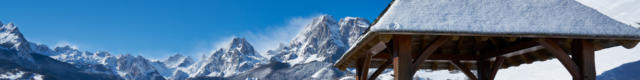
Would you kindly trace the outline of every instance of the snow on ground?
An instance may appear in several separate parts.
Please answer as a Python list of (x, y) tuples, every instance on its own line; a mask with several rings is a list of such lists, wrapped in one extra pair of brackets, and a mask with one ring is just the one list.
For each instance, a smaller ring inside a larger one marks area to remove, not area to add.
[(0, 79), (9, 79), (14, 80), (22, 77), (25, 72), (19, 71), (21, 72), (13, 73), (9, 72), (1, 74), (0, 75)]
[(44, 79), (44, 75), (36, 74), (35, 75), (33, 78), (35, 80), (44, 80), (43, 77)]
[[(532, 64), (526, 64), (516, 67), (505, 69), (499, 71), (496, 77), (497, 80), (512, 80), (516, 79), (521, 80), (571, 80), (571, 75), (567, 71), (557, 59), (553, 59), (548, 61), (536, 62)], [(640, 0), (576, 0), (584, 4), (593, 8), (606, 15), (614, 19), (627, 24), (630, 24), (636, 27), (640, 27), (640, 9), (640, 4)], [(596, 70), (596, 74), (599, 75), (606, 71), (613, 69), (626, 63), (632, 62), (640, 60), (640, 46), (636, 46), (635, 48), (631, 49), (626, 49), (619, 46), (611, 48), (602, 50), (596, 52), (595, 56)], [(529, 78), (522, 78), (524, 77), (531, 77)]]
[[(496, 76), (496, 80), (568, 80), (573, 79), (569, 73), (560, 62), (556, 58), (551, 60), (539, 62), (535, 62), (531, 64), (524, 64), (516, 67), (512, 67), (507, 69), (501, 69)], [(632, 49), (626, 49), (620, 46), (602, 50), (596, 51), (595, 55), (596, 73), (598, 76), (604, 72), (612, 69), (622, 65), (623, 64), (640, 60), (640, 45), (639, 45)]]
[(26, 80), (24, 79), (29, 80), (43, 80), (44, 76), (44, 75), (33, 73), (26, 72), (20, 71), (16, 72), (11, 72), (1, 73), (0, 76), (0, 80)]
[(579, 2), (593, 8), (606, 15), (614, 19), (627, 24), (630, 24), (638, 28), (640, 28), (640, 4), (640, 0), (576, 0)]

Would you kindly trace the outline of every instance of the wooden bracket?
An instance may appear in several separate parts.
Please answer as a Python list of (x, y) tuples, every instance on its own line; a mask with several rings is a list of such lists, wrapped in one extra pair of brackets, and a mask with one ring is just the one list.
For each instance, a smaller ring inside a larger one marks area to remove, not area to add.
[[(420, 68), (419, 67), (424, 61), (426, 59), (434, 53), (437, 49), (448, 41), (450, 41), (450, 38), (452, 37), (446, 36), (441, 36), (439, 37), (427, 47), (425, 48), (418, 58), (417, 58), (412, 62), (413, 66), (413, 67), (416, 71)], [(412, 74), (416, 72), (415, 71), (413, 72), (412, 73)]]
[(452, 60), (449, 62), (457, 68), (461, 70), (469, 79), (474, 80), (478, 80), (478, 78), (471, 72), (469, 68), (462, 64), (461, 64), (459, 60)]
[(392, 60), (394, 59), (389, 59), (378, 68), (377, 69), (370, 77), (369, 80), (376, 80), (377, 77), (385, 70), (386, 70), (386, 69), (393, 61)]
[(552, 53), (552, 55), (556, 57), (565, 67), (570, 73), (573, 76), (574, 80), (582, 80), (579, 73), (580, 73), (578, 65), (570, 58), (568, 53), (559, 46), (554, 40), (548, 39), (541, 39), (540, 38), (539, 43), (545, 47), (545, 49)]
[(494, 65), (492, 66), (491, 73), (489, 77), (489, 80), (494, 80), (498, 70), (502, 67), (502, 65), (504, 62), (505, 57), (496, 57), (496, 60), (494, 61)]

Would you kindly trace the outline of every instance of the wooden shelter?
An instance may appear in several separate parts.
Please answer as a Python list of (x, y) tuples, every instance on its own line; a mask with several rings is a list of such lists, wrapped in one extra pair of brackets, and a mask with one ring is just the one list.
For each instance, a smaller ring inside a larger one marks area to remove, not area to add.
[[(410, 80), (418, 69), (440, 70), (451, 70), (462, 71), (470, 80), (492, 80), (497, 75), (497, 70), (550, 59), (557, 58), (570, 73), (575, 80), (595, 80), (595, 75), (594, 51), (617, 46), (628, 48), (634, 47), (640, 39), (640, 29), (616, 21), (600, 13), (593, 9), (573, 0), (447, 0), (395, 0), (390, 4), (359, 41), (346, 52), (334, 65), (342, 70), (349, 68), (356, 68), (357, 73), (355, 77), (359, 80), (373, 80), (387, 68), (393, 68), (395, 80)], [(373, 74), (369, 75), (368, 68), (378, 68)], [(473, 74), (470, 70), (477, 70), (477, 74)]]

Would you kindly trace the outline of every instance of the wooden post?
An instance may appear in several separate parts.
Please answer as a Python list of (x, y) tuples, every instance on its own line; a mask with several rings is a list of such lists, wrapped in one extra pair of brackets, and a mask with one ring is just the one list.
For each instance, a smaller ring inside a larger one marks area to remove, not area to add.
[(482, 60), (477, 60), (477, 64), (476, 62), (477, 67), (478, 71), (477, 69), (477, 74), (478, 80), (491, 80), (490, 77), (491, 72), (489, 71), (491, 71), (491, 67), (489, 62), (490, 62), (489, 60), (481, 59)]
[(572, 76), (574, 80), (582, 80), (582, 78), (579, 73), (580, 73), (580, 71), (578, 65), (573, 61), (572, 60), (569, 56), (554, 40), (546, 39), (541, 39), (540, 42), (540, 44), (544, 46), (548, 51), (552, 53), (552, 55), (556, 57), (564, 66), (570, 73)]
[(412, 37), (411, 36), (403, 35), (397, 35), (393, 37), (393, 45), (392, 49), (393, 53), (393, 64), (394, 74), (395, 80), (412, 80), (413, 75), (411, 74), (414, 70), (413, 71), (413, 66), (411, 63), (412, 59), (412, 55), (411, 41)]
[(355, 76), (356, 80), (365, 80), (363, 79), (362, 78), (363, 67), (364, 65), (363, 66), (364, 59), (363, 58), (359, 58), (356, 63), (356, 75)]
[(362, 68), (362, 76), (360, 76), (361, 78), (359, 79), (363, 80), (367, 80), (368, 76), (368, 72), (370, 67), (371, 59), (371, 55), (372, 54), (368, 53), (364, 56), (362, 57), (364, 57), (364, 61), (362, 62), (364, 62)]
[(574, 40), (572, 44), (573, 58), (574, 62), (576, 62), (576, 63), (580, 69), (580, 73), (579, 76), (582, 77), (583, 80), (595, 80), (596, 76), (595, 66), (594, 59), (594, 53), (595, 51), (593, 45), (592, 40)]

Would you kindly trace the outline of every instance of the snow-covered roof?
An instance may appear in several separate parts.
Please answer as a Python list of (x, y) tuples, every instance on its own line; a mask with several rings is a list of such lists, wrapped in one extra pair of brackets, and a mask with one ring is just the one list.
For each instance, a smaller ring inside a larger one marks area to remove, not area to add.
[[(508, 51), (516, 54), (506, 59), (509, 64), (504, 64), (508, 67), (517, 66), (521, 64), (526, 64), (536, 61), (552, 59), (548, 52), (543, 50), (541, 46), (537, 46), (536, 39), (543, 38), (567, 38), (572, 39), (576, 38), (596, 40), (594, 44), (597, 50), (621, 45), (627, 48), (635, 47), (640, 39), (640, 29), (631, 26), (617, 21), (593, 9), (573, 0), (394, 0), (380, 16), (363, 36), (350, 48), (343, 55), (334, 65), (340, 69), (344, 70), (349, 67), (354, 67), (357, 59), (368, 53), (367, 51), (380, 42), (389, 43), (391, 37), (401, 35), (413, 35), (412, 44), (419, 45), (426, 45), (425, 41), (433, 41), (434, 37), (441, 35), (459, 37), (457, 42), (444, 44), (459, 45), (459, 46), (446, 46), (438, 49), (442, 51), (458, 51), (456, 56), (463, 55), (489, 55), (487, 54), (476, 54), (472, 52), (463, 52), (474, 48), (461, 48), (462, 44), (469, 44), (476, 45), (475, 41), (470, 39), (476, 38), (481, 40), (483, 36), (488, 40), (489, 38), (500, 39), (497, 44), (530, 45), (531, 47), (517, 51)], [(420, 67), (423, 68), (431, 68), (432, 70), (445, 69), (433, 64), (449, 65), (451, 63), (445, 62), (441, 63), (436, 60), (429, 64), (421, 63), (432, 67)], [(370, 67), (376, 68), (381, 65), (385, 61), (375, 61), (371, 60)], [(517, 44), (508, 41), (504, 38), (512, 38)], [(467, 41), (461, 40), (462, 37), (466, 37)], [(501, 47), (495, 45), (487, 47)], [(478, 47), (468, 45), (466, 47)], [(445, 54), (445, 52), (433, 54)], [(569, 46), (568, 44), (561, 44)]]
[(387, 11), (383, 13), (373, 26), (370, 28), (370, 32), (393, 33), (420, 33), (474, 35), (515, 36), (540, 37), (567, 37), (590, 38), (605, 38), (640, 39), (640, 30), (629, 25), (616, 21), (601, 13), (574, 0), (396, 0), (389, 6)]

